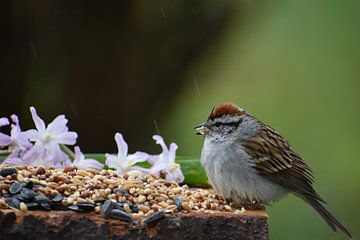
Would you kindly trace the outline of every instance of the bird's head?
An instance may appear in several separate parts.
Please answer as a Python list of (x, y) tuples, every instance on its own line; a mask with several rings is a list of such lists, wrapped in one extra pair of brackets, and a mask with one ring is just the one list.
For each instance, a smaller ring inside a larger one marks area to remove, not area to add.
[(238, 106), (232, 103), (223, 103), (213, 108), (206, 122), (200, 124), (194, 128), (194, 133), (198, 135), (202, 135), (219, 140), (233, 138), (247, 138), (254, 135), (255, 130), (258, 130), (259, 124), (257, 120), (244, 110)]

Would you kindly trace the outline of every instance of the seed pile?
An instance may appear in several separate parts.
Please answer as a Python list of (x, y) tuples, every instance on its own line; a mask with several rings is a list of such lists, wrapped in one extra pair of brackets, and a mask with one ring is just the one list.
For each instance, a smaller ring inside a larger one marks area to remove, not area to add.
[(18, 166), (14, 168), (7, 167), (0, 170), (0, 208), (15, 208), (25, 212), (29, 210), (70, 210), (78, 212), (95, 212), (107, 217), (118, 219), (125, 221), (143, 220), (145, 224), (164, 217), (165, 213), (186, 212), (207, 212), (224, 211), (238, 213), (242, 212), (235, 209), (232, 204), (206, 189), (191, 189), (186, 185), (179, 186), (176, 182), (169, 182), (154, 175), (146, 175), (139, 173), (120, 175), (111, 170), (81, 170), (74, 168), (57, 169), (41, 167)]

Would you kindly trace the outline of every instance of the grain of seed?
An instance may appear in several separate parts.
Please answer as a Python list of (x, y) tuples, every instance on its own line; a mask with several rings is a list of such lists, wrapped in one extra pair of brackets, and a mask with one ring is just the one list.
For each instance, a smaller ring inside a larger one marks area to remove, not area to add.
[(167, 208), (168, 206), (168, 204), (167, 203), (162, 201), (163, 202), (160, 202), (157, 204), (163, 208)]
[(225, 205), (224, 207), (226, 211), (231, 211), (232, 209), (229, 205)]
[(145, 196), (141, 195), (142, 196), (138, 197), (137, 202), (139, 203), (143, 203), (147, 200)]
[(139, 208), (139, 210), (143, 212), (144, 213), (148, 213), (150, 211), (150, 207), (144, 205), (140, 205)]
[(189, 202), (183, 202), (182, 204), (182, 208), (188, 211), (192, 210), (191, 209), (191, 208), (188, 203)]
[(128, 204), (126, 202), (123, 206), (124, 209), (127, 213), (131, 213), (132, 211)]
[(139, 220), (143, 219), (145, 215), (144, 214), (143, 212), (138, 212), (140, 213), (133, 213), (132, 216), (134, 219)]
[(100, 213), (101, 209), (101, 207), (100, 206), (96, 206), (94, 210), (95, 210), (96, 213)]
[(20, 206), (19, 207), (21, 212), (26, 213), (28, 210), (26, 204), (24, 202), (20, 202)]
[(177, 194), (181, 193), (182, 189), (181, 191), (181, 188), (174, 188), (170, 190), (172, 191), (171, 192), (175, 194)]

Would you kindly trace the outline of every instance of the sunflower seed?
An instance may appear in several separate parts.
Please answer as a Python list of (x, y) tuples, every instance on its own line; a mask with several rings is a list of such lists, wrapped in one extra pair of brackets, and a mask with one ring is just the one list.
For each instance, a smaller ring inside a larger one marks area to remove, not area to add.
[(34, 183), (30, 181), (25, 185), (25, 188), (32, 189), (33, 189)]
[(25, 202), (28, 200), (22, 196), (22, 195), (18, 193), (18, 194), (13, 195), (13, 197), (19, 200), (20, 201), (24, 201)]
[(52, 199), (52, 202), (59, 203), (63, 200), (63, 196), (60, 194), (55, 195)]
[(17, 170), (14, 168), (2, 168), (4, 169), (0, 170), (0, 174), (2, 177), (6, 177), (13, 174), (17, 174)]
[(10, 206), (14, 208), (15, 208), (19, 209), (20, 203), (20, 202), (17, 198), (11, 197), (9, 197), (5, 199), (6, 203)]
[(49, 198), (44, 195), (43, 193), (39, 192), (34, 196), (34, 201), (38, 203), (47, 203), (49, 202)]
[(152, 224), (154, 224), (165, 217), (165, 211), (161, 211), (157, 212), (151, 215), (143, 220), (143, 223), (147, 225)]
[(49, 211), (51, 210), (51, 207), (49, 203), (40, 203), (40, 207), (44, 210)]
[(39, 204), (34, 202), (28, 202), (30, 203), (25, 203), (28, 210), (33, 210), (38, 209)]
[(117, 209), (112, 209), (109, 215), (112, 218), (118, 219), (126, 221), (132, 222), (133, 220), (132, 216), (121, 210)]
[(16, 181), (12, 183), (9, 189), (9, 192), (12, 194), (16, 194), (22, 189), (24, 185)]
[(20, 191), (21, 196), (26, 199), (30, 199), (34, 198), (36, 194), (33, 190), (26, 188), (22, 188)]
[(139, 212), (139, 206), (137, 205), (133, 205), (132, 208), (132, 212), (137, 213)]
[(68, 206), (68, 210), (69, 209), (76, 212), (83, 212), (82, 208), (81, 210), (77, 205), (70, 205), (72, 206)]
[(76, 206), (84, 212), (89, 212), (94, 211), (95, 207), (95, 205), (91, 203), (83, 202), (85, 203), (79, 203), (74, 206)]
[(130, 193), (126, 190), (119, 188), (118, 188), (114, 190), (115, 195), (116, 193), (124, 195), (127, 194), (128, 194)]
[(105, 216), (105, 217), (109, 216), (111, 212), (116, 205), (116, 203), (110, 200), (106, 200), (101, 207), (101, 215)]
[(176, 196), (174, 199), (175, 204), (177, 207), (177, 208), (179, 211), (182, 210), (182, 198), (180, 196)]

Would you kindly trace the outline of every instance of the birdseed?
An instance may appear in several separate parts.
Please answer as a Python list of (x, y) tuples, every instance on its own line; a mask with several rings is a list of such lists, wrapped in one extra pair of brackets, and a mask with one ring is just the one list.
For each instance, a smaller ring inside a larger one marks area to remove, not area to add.
[(28, 166), (19, 166), (15, 167), (0, 167), (0, 209), (17, 208), (24, 212), (32, 210), (70, 210), (78, 212), (87, 212), (92, 211), (100, 213), (106, 217), (111, 217), (125, 221), (140, 220), (154, 216), (161, 217), (164, 213), (189, 212), (232, 212), (238, 214), (243, 213), (243, 210), (237, 210), (232, 203), (215, 194), (211, 189), (190, 188), (186, 185), (181, 186), (174, 182), (169, 182), (154, 175), (145, 175), (141, 173), (120, 175), (111, 170), (79, 170), (75, 168), (58, 169), (48, 168), (41, 166), (36, 167)]

